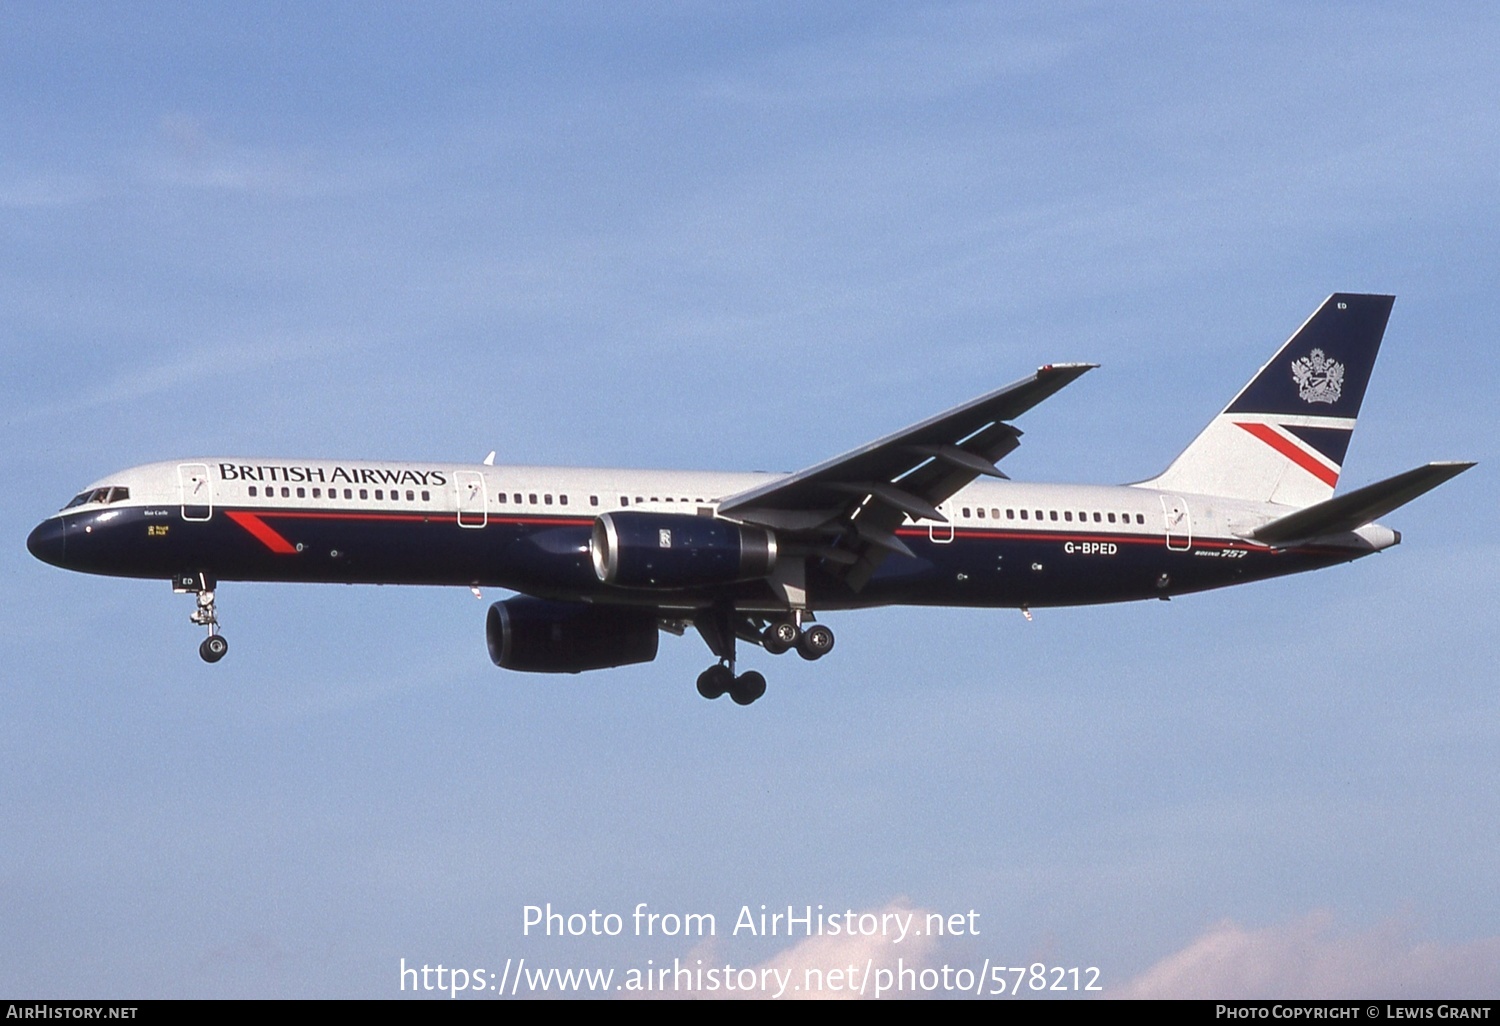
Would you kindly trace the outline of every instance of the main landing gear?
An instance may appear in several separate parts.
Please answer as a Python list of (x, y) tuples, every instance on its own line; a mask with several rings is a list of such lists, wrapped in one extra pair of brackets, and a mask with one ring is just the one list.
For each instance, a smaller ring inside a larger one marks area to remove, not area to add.
[(697, 689), (704, 698), (714, 700), (727, 693), (737, 705), (749, 705), (764, 695), (767, 685), (765, 677), (757, 671), (751, 671), (738, 675), (734, 674), (733, 664), (722, 662), (707, 668), (697, 679)]
[(804, 659), (815, 660), (830, 652), (834, 645), (834, 634), (828, 627), (817, 623), (803, 627), (801, 610), (762, 628), (763, 620), (756, 621), (730, 608), (718, 607), (700, 613), (693, 622), (719, 662), (703, 671), (697, 679), (697, 689), (704, 698), (712, 700), (728, 694), (737, 705), (750, 705), (766, 693), (766, 678), (756, 670), (736, 675), (736, 641), (741, 638), (761, 645), (769, 654), (780, 655), (795, 648)]
[(780, 655), (794, 648), (805, 660), (817, 660), (832, 650), (835, 642), (833, 633), (826, 625), (812, 624), (804, 628), (794, 619), (785, 619), (773, 623), (761, 634), (760, 641), (767, 652), (774, 655)]
[(219, 633), (213, 579), (203, 573), (180, 575), (173, 581), (173, 591), (195, 594), (196, 608), (190, 615), (191, 622), (207, 629), (208, 635), (199, 646), (200, 657), (207, 663), (216, 663), (227, 654), (228, 646), (227, 640)]

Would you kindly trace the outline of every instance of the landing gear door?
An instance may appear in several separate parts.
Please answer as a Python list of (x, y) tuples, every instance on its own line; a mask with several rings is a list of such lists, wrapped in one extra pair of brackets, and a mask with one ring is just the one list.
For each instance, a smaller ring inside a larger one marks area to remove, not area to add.
[(481, 528), (487, 525), (487, 495), (484, 474), (474, 471), (456, 471), (455, 480), (457, 492), (457, 521), (459, 526), (467, 528)]
[(1182, 497), (1162, 494), (1160, 498), (1164, 514), (1166, 546), (1171, 551), (1188, 551), (1192, 544), (1192, 536), (1191, 519), (1188, 505)]
[(211, 518), (213, 509), (212, 486), (208, 465), (202, 464), (181, 464), (178, 468), (182, 518), (186, 521), (206, 521)]

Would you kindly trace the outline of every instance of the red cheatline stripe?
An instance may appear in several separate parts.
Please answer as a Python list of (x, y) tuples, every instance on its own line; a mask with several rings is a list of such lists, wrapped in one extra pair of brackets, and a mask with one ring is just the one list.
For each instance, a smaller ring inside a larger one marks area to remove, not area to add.
[(246, 530), (273, 552), (279, 554), (292, 554), (296, 552), (295, 547), (280, 534), (261, 520), (259, 516), (251, 513), (239, 511), (226, 511), (227, 516)]
[[(999, 541), (1032, 542), (1072, 542), (1077, 544), (1096, 542), (1158, 547), (1164, 543), (1165, 535), (1066, 533), (1050, 530), (1036, 530), (1030, 531), (1006, 528), (955, 528), (954, 538)], [(1238, 549), (1248, 551), (1266, 551), (1268, 546), (1221, 539), (1194, 538), (1192, 544), (1194, 549)], [(928, 538), (929, 531), (903, 528), (897, 531), (898, 536), (916, 538)]]
[[(375, 521), (450, 524), (455, 522), (454, 511), (450, 510), (429, 514), (412, 514), (292, 511), (279, 509), (257, 514), (249, 514), (258, 517), (352, 521)], [(550, 516), (530, 517), (490, 513), (488, 523), (545, 525), (554, 526), (587, 526), (593, 523), (592, 519), (576, 517)], [(465, 511), (462, 515), (481, 519), (485, 515), (482, 511)]]
[(1331, 487), (1336, 486), (1339, 474), (1337, 470), (1329, 468), (1276, 432), (1270, 425), (1258, 423), (1235, 422), (1237, 426), (1245, 430), (1271, 447)]

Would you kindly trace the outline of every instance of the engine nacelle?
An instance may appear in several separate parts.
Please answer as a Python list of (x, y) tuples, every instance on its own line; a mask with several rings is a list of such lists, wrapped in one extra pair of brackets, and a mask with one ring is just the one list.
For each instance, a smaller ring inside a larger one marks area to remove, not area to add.
[(486, 638), (491, 659), (498, 667), (529, 672), (562, 672), (573, 673), (652, 661), (657, 655), (659, 636), (656, 611), (649, 609), (550, 601), (523, 596), (492, 604), (486, 618)]
[(629, 588), (668, 589), (722, 584), (768, 577), (775, 565), (777, 553), (776, 539), (770, 531), (707, 516), (621, 511), (601, 514), (595, 521), (590, 545), (594, 570), (602, 583)]

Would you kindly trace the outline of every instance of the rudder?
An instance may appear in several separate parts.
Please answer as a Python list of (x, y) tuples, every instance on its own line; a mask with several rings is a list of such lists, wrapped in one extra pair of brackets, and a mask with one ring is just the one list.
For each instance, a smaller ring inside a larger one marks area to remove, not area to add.
[(1394, 296), (1340, 293), (1330, 296), (1160, 476), (1138, 484), (1143, 487), (1305, 507), (1332, 497), (1393, 304)]

